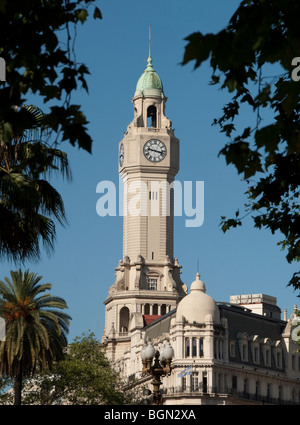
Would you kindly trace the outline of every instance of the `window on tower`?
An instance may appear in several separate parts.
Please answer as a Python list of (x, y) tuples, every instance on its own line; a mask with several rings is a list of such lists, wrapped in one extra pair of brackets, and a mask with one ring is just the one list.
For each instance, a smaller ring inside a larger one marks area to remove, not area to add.
[(157, 288), (157, 280), (159, 279), (155, 278), (147, 278), (148, 288), (148, 290), (155, 290), (156, 292)]
[(120, 335), (127, 335), (129, 326), (129, 321), (130, 313), (128, 308), (126, 307), (122, 307), (120, 311), (119, 322), (119, 327)]
[(157, 126), (156, 111), (156, 107), (153, 105), (152, 105), (148, 107), (147, 112), (147, 125), (148, 129), (150, 127), (156, 128)]

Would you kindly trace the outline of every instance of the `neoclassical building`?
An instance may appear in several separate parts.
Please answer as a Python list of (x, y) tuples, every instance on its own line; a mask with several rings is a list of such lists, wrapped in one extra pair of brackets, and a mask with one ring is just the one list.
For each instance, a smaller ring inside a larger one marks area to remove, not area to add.
[(179, 169), (179, 141), (175, 136), (171, 121), (165, 115), (166, 98), (161, 80), (153, 67), (150, 50), (147, 67), (138, 81), (133, 99), (134, 116), (119, 144), (119, 170), (124, 186), (123, 257), (116, 268), (115, 281), (110, 288), (105, 304), (105, 325), (102, 341), (108, 357), (123, 377), (136, 384), (150, 385), (151, 378), (142, 376), (141, 352), (148, 340), (159, 350), (167, 340), (174, 349), (171, 375), (163, 379), (162, 390), (165, 404), (300, 404), (300, 355), (297, 351), (298, 345), (292, 340), (292, 326), (297, 312), (288, 320), (285, 312), (283, 320), (275, 297), (263, 294), (239, 295), (231, 296), (229, 302), (217, 303), (206, 292), (206, 288), (198, 273), (189, 290), (181, 279), (181, 268), (173, 251), (174, 190), (172, 184)]

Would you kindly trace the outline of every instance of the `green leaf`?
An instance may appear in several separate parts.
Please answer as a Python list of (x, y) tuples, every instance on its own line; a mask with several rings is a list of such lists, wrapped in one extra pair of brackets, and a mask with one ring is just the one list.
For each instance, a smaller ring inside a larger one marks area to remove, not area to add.
[(95, 7), (93, 16), (95, 19), (99, 18), (97, 19), (102, 19), (102, 14), (98, 7)]
[(266, 126), (261, 129), (256, 131), (255, 136), (255, 141), (258, 148), (264, 148), (266, 152), (270, 152), (271, 153), (275, 152), (278, 147), (278, 145), (280, 141), (280, 137), (277, 124), (272, 124), (267, 126)]
[(83, 9), (80, 9), (76, 11), (76, 15), (77, 17), (81, 22), (83, 24), (87, 18), (88, 14), (87, 10)]
[(190, 61), (195, 60), (196, 62), (194, 66), (196, 68), (200, 66), (202, 62), (208, 59), (214, 45), (215, 37), (213, 34), (208, 34), (204, 36), (199, 32), (194, 33), (184, 40), (190, 41), (185, 48), (185, 51), (183, 60), (182, 65), (186, 64)]

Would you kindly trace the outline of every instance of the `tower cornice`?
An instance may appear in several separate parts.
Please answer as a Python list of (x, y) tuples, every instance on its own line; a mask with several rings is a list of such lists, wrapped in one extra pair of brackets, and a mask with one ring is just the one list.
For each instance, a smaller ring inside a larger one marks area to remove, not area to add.
[(155, 164), (151, 166), (144, 165), (138, 164), (140, 165), (126, 165), (128, 166), (122, 168), (120, 172), (121, 177), (123, 177), (127, 174), (128, 175), (132, 173), (132, 174), (141, 173), (141, 178), (142, 176), (147, 177), (143, 174), (147, 174), (148, 177), (157, 174), (163, 174), (166, 176), (171, 175), (169, 176), (174, 176), (178, 173), (178, 169), (169, 167), (170, 166), (163, 166), (156, 164)]

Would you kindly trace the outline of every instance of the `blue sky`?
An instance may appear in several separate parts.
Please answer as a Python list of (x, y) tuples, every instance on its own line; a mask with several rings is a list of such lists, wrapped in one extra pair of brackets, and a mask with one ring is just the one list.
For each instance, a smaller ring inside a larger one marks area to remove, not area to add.
[[(65, 229), (57, 224), (57, 240), (54, 253), (49, 258), (44, 251), (40, 262), (23, 265), (43, 277), (43, 282), (52, 282), (52, 293), (66, 299), (71, 317), (70, 340), (91, 329), (100, 340), (104, 326), (104, 302), (114, 279), (115, 268), (122, 257), (122, 217), (99, 217), (96, 212), (96, 204), (100, 195), (96, 193), (96, 185), (103, 180), (111, 180), (118, 186), (118, 144), (133, 116), (132, 99), (138, 79), (145, 69), (148, 52), (148, 27), (152, 26), (152, 55), (154, 67), (162, 80), (167, 98), (166, 115), (172, 120), (176, 135), (180, 140), (180, 170), (176, 178), (181, 181), (204, 181), (205, 193), (204, 224), (199, 228), (185, 227), (185, 217), (175, 217), (175, 232), (174, 253), (182, 267), (182, 280), (189, 286), (195, 278), (198, 260), (200, 274), (209, 294), (217, 301), (229, 302), (229, 295), (256, 293), (263, 293), (275, 296), (281, 309), (287, 308), (290, 315), (294, 304), (298, 303), (297, 293), (286, 284), (297, 269), (297, 264), (289, 265), (285, 259), (285, 255), (276, 244), (280, 239), (280, 235), (272, 235), (266, 230), (255, 230), (251, 218), (247, 218), (242, 228), (232, 230), (224, 235), (219, 226), (221, 215), (230, 216), (243, 207), (245, 186), (234, 168), (227, 166), (223, 157), (218, 157), (218, 153), (228, 140), (211, 125), (214, 118), (221, 115), (222, 107), (229, 99), (228, 95), (209, 85), (211, 72), (207, 63), (194, 72), (192, 63), (181, 67), (185, 43), (184, 38), (195, 31), (216, 32), (223, 28), (240, 2), (236, 0), (168, 0), (147, 2), (143, 0), (110, 0), (97, 3), (103, 14), (103, 20), (91, 20), (79, 29), (76, 47), (77, 60), (86, 64), (92, 74), (88, 77), (89, 95), (79, 89), (73, 97), (73, 102), (81, 104), (89, 122), (89, 131), (94, 141), (92, 155), (66, 144), (61, 148), (68, 152), (73, 175), (72, 183), (54, 179), (53, 183), (63, 196), (69, 223)], [(0, 265), (0, 279), (20, 266), (2, 261)], [(254, 123), (254, 116), (241, 116), (241, 125)], [(45, 110), (40, 99), (34, 99), (35, 104)]]

